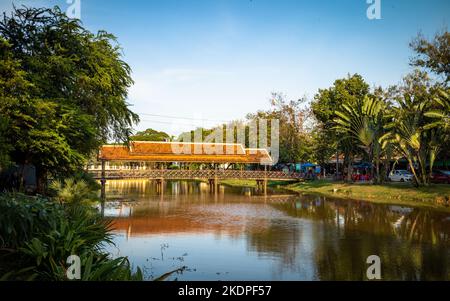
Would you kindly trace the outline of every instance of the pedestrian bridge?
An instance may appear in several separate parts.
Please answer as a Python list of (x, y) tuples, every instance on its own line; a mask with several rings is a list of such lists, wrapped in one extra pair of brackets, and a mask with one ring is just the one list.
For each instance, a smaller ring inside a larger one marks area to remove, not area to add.
[[(245, 148), (242, 144), (234, 143), (209, 143), (137, 141), (133, 141), (128, 145), (105, 145), (101, 147), (98, 158), (101, 163), (101, 169), (92, 168), (88, 170), (96, 179), (100, 179), (102, 185), (101, 198), (105, 200), (105, 184), (108, 179), (148, 179), (155, 180), (158, 190), (162, 193), (164, 189), (164, 181), (169, 180), (192, 180), (199, 179), (208, 181), (212, 191), (217, 191), (218, 181), (225, 179), (235, 179), (256, 180), (258, 190), (266, 192), (268, 180), (289, 180), (300, 179), (300, 175), (296, 173), (287, 173), (280, 171), (271, 171), (266, 168), (274, 163), (267, 149)], [(158, 164), (160, 168), (128, 169), (106, 169), (106, 162), (142, 162)], [(166, 169), (167, 164), (175, 162), (183, 164), (188, 169)], [(246, 165), (254, 165), (263, 166), (265, 170), (243, 170)], [(218, 167), (231, 165), (239, 166), (241, 170), (231, 169), (222, 169)], [(190, 168), (199, 164), (213, 168)]]
[[(213, 170), (190, 170), (152, 169), (126, 170), (104, 170), (104, 179), (153, 179), (176, 180), (214, 179), (237, 179), (260, 180), (296, 180), (300, 179), (300, 173), (286, 173), (282, 171), (270, 171), (248, 170)], [(102, 170), (90, 170), (89, 173), (96, 179), (102, 179)]]

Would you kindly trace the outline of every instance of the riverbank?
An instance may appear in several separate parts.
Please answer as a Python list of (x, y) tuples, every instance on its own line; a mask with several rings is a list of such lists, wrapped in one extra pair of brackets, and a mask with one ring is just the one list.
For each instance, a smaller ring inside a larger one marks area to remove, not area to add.
[[(231, 179), (227, 179), (225, 180), (220, 180), (220, 184), (223, 184), (228, 186), (237, 187), (247, 187), (256, 188), (256, 180), (245, 180)], [(291, 184), (298, 182), (294, 180), (295, 181), (269, 181), (267, 185), (272, 187), (275, 186), (283, 185), (283, 186)]]
[[(349, 184), (324, 180), (318, 180), (307, 182), (296, 182), (296, 183), (281, 181), (269, 182), (269, 186), (282, 186), (282, 188), (304, 194), (313, 193), (325, 196), (347, 199), (366, 201), (376, 203), (391, 204), (418, 207), (429, 207), (450, 212), (450, 185), (443, 184), (439, 185), (435, 184), (428, 187), (422, 187), (416, 188), (407, 183), (389, 183), (381, 185), (372, 185), (368, 183), (356, 184)], [(220, 183), (233, 186), (256, 187), (256, 181), (248, 180), (225, 180)]]

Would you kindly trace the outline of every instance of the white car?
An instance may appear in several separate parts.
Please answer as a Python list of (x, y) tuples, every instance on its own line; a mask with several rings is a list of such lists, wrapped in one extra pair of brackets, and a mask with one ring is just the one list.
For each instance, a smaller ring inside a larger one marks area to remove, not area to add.
[(408, 182), (413, 180), (413, 174), (406, 170), (395, 170), (391, 172), (389, 176), (389, 179), (394, 182)]

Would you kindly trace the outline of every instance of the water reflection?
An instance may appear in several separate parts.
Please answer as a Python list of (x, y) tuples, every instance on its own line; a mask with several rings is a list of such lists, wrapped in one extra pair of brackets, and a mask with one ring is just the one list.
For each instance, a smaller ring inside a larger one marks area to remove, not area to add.
[(105, 215), (113, 218), (117, 235), (116, 240), (117, 248), (110, 248), (113, 255), (127, 255), (135, 265), (146, 267), (148, 279), (184, 265), (190, 269), (182, 274), (173, 275), (171, 279), (188, 280), (365, 280), (367, 266), (366, 259), (370, 254), (380, 255), (383, 279), (408, 280), (450, 280), (450, 253), (449, 248), (450, 214), (431, 210), (328, 199), (323, 197), (290, 195), (283, 192), (271, 191), (265, 196), (258, 195), (251, 189), (220, 186), (218, 193), (210, 193), (208, 185), (200, 182), (175, 181), (166, 183), (163, 195), (156, 193), (156, 186), (150, 181), (121, 181), (108, 181), (107, 194), (110, 201), (106, 204)]

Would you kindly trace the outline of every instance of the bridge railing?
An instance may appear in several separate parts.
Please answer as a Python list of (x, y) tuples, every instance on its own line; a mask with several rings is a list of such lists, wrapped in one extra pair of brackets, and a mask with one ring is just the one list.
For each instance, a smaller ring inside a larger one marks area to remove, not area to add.
[[(166, 169), (162, 170), (156, 169), (149, 169), (147, 170), (105, 170), (105, 178), (110, 179), (138, 178), (159, 179), (211, 179), (215, 178), (222, 179), (278, 179), (282, 180), (287, 179), (300, 179), (300, 173), (286, 173), (282, 171), (260, 171), (238, 170), (170, 170)], [(89, 173), (93, 175), (94, 178), (101, 179), (101, 170), (90, 170)]]

